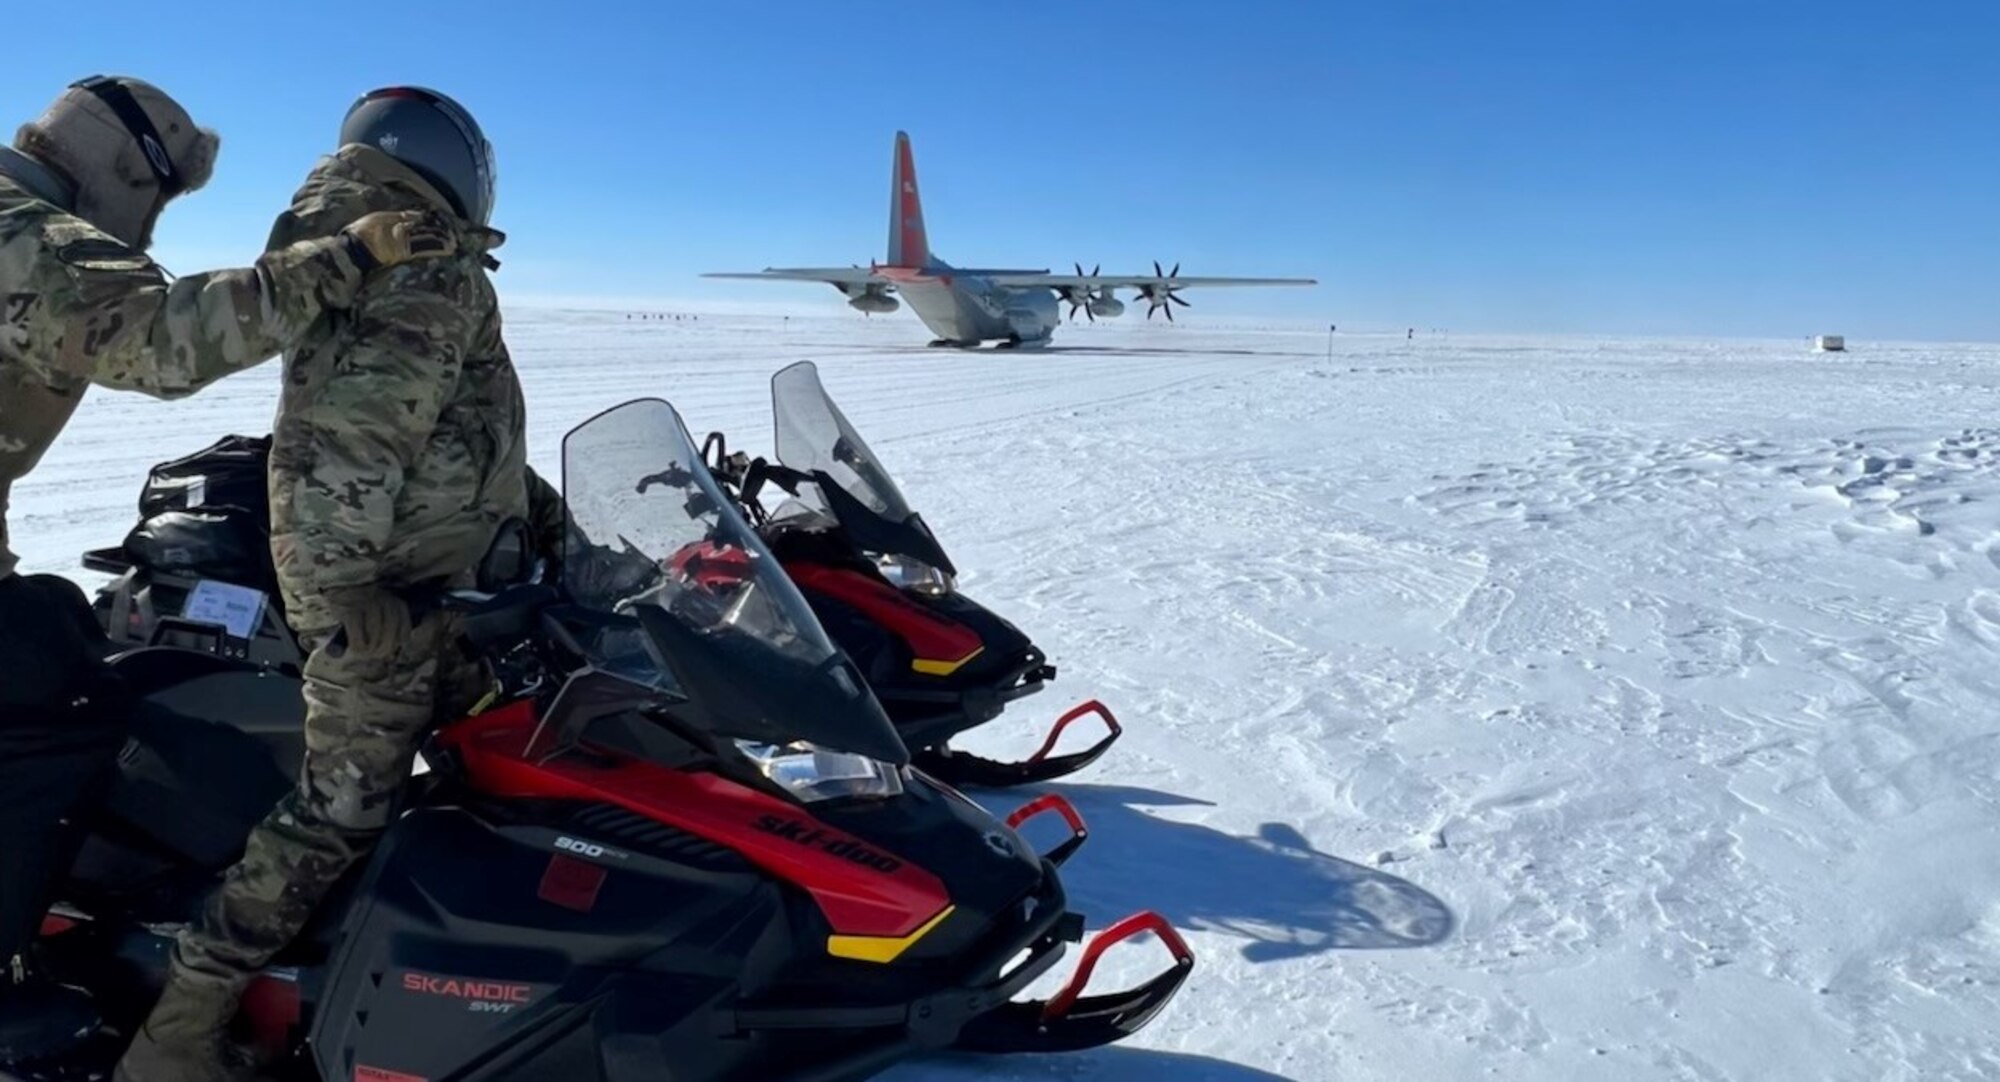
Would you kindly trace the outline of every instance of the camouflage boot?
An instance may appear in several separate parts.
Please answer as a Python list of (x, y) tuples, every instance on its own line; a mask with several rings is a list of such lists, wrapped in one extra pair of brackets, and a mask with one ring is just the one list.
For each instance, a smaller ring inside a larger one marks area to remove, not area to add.
[(238, 1008), (244, 982), (216, 983), (187, 981), (177, 969), (161, 998), (118, 1065), (112, 1082), (249, 1082), (254, 1077), (248, 1056), (227, 1041), (226, 1031)]

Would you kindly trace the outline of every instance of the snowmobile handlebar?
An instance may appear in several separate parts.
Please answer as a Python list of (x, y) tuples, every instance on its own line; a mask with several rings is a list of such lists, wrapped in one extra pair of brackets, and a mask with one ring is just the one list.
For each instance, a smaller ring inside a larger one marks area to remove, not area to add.
[(759, 498), (765, 483), (774, 484), (790, 496), (798, 497), (800, 485), (816, 482), (814, 476), (761, 458), (750, 460), (741, 472), (737, 495), (760, 523), (767, 518)]
[(702, 446), (701, 455), (711, 474), (724, 484), (756, 526), (769, 520), (759, 498), (765, 484), (774, 484), (791, 496), (798, 497), (800, 485), (816, 483), (814, 475), (791, 468), (763, 457), (752, 457), (744, 452), (729, 452), (725, 434), (718, 431), (709, 433)]
[(473, 585), (469, 588), (452, 586), (452, 580), (439, 577), (392, 589), (410, 610), (413, 621), (440, 610), (464, 614), (475, 614), (485, 611), (499, 599), (519, 588), (539, 584), (546, 574), (546, 562), (537, 551), (533, 531), (526, 520), (517, 516), (498, 523), (490, 544), (473, 571)]
[(536, 630), (541, 614), (560, 600), (561, 594), (555, 587), (537, 583), (511, 587), (491, 595), (469, 590), (453, 591), (440, 595), (438, 601), (441, 609), (460, 615), (465, 637), (475, 646), (483, 650), (526, 638)]

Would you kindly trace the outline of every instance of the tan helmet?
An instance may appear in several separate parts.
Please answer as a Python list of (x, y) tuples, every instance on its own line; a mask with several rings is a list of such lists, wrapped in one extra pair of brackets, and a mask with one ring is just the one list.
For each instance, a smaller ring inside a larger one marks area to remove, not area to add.
[(96, 76), (72, 84), (39, 119), (20, 128), (15, 146), (66, 175), (76, 190), (75, 214), (139, 250), (149, 246), (159, 213), (172, 198), (205, 185), (212, 175), (220, 140), (214, 132), (198, 127), (180, 104), (153, 85), (137, 78)]

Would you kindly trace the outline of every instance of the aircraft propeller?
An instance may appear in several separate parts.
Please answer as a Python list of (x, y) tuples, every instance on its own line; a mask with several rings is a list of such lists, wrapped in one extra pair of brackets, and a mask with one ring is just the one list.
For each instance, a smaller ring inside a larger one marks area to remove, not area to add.
[(1147, 317), (1149, 321), (1157, 310), (1164, 309), (1169, 323), (1174, 321), (1172, 304), (1191, 308), (1191, 303), (1183, 299), (1171, 283), (1171, 279), (1178, 277), (1180, 266), (1177, 262), (1170, 273), (1162, 272), (1159, 262), (1154, 262), (1156, 277), (1162, 280), (1156, 284), (1141, 285), (1137, 287), (1139, 297), (1148, 303)]
[[(1083, 311), (1090, 322), (1095, 323), (1095, 316), (1092, 308), (1097, 298), (1097, 293), (1091, 286), (1078, 287), (1061, 287), (1057, 290), (1061, 299), (1070, 305), (1069, 318), (1072, 323), (1079, 308)], [(1101, 270), (1101, 264), (1095, 265), (1090, 275), (1084, 275), (1079, 261), (1075, 266), (1077, 277), (1096, 277)]]

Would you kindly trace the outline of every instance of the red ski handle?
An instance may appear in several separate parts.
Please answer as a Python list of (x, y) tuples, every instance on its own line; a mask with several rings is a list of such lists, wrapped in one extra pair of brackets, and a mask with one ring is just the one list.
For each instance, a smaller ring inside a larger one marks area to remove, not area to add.
[(1064, 1017), (1079, 1001), (1090, 980), (1098, 961), (1109, 948), (1147, 932), (1157, 934), (1172, 954), (1178, 967), (1192, 967), (1195, 955), (1177, 931), (1166, 918), (1153, 911), (1142, 911), (1117, 922), (1107, 928), (1085, 946), (1074, 974), (1061, 991), (1048, 1000), (1043, 1010), (1044, 1021), (1052, 1021)]
[(1080, 813), (1062, 794), (1049, 793), (1022, 806), (1009, 815), (1006, 820), (1008, 827), (1018, 830), (1023, 824), (1046, 813), (1054, 812), (1064, 820), (1072, 832), (1072, 837), (1047, 854), (1046, 858), (1058, 865), (1064, 864), (1089, 837), (1088, 827)]
[(1028, 759), (1027, 763), (1039, 763), (1046, 759), (1053, 751), (1062, 734), (1070, 725), (1084, 717), (1094, 714), (1102, 718), (1110, 732), (1110, 739), (1114, 740), (1122, 734), (1122, 727), (1108, 707), (1098, 700), (1093, 699), (1078, 705), (1060, 717), (1055, 723), (1041, 748)]

